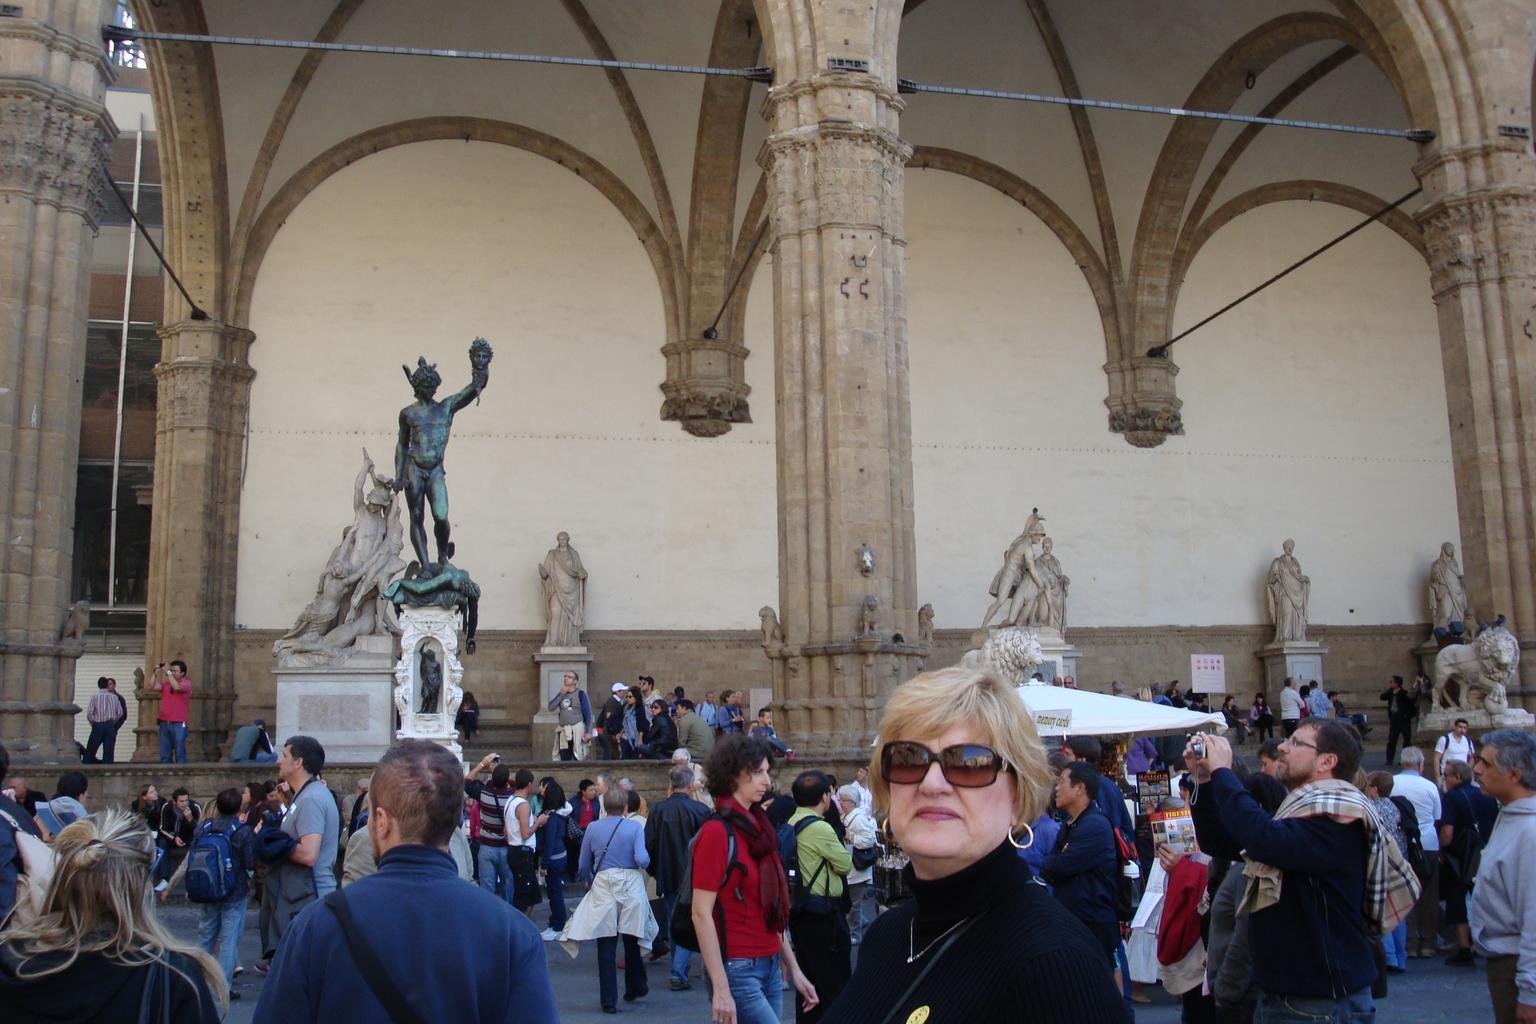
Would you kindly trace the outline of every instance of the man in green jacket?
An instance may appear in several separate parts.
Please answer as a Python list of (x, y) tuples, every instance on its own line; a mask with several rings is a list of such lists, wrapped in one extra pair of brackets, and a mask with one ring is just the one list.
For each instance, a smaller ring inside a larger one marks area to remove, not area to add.
[(831, 782), (823, 772), (811, 770), (798, 775), (790, 788), (797, 807), (787, 823), (795, 832), (799, 882), (792, 894), (790, 933), (801, 968), (816, 989), (819, 1003), (808, 1011), (796, 1003), (796, 1024), (818, 1021), (824, 1008), (833, 1004), (851, 976), (850, 937), (844, 895), (844, 877), (852, 868), (851, 855), (825, 817), (833, 798)]
[(676, 719), (678, 746), (687, 748), (694, 759), (698, 761), (704, 761), (714, 749), (715, 733), (696, 712), (692, 701), (685, 698), (678, 701)]

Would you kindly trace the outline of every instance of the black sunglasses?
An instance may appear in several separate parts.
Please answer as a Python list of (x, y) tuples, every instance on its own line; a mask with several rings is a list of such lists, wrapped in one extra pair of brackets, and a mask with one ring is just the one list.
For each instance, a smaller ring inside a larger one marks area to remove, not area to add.
[(994, 784), (1000, 771), (1013, 771), (1007, 760), (988, 747), (977, 744), (961, 744), (950, 746), (936, 753), (917, 741), (892, 741), (882, 747), (880, 756), (881, 772), (887, 783), (910, 785), (922, 783), (932, 763), (937, 762), (945, 779), (950, 785), (960, 788), (981, 788)]

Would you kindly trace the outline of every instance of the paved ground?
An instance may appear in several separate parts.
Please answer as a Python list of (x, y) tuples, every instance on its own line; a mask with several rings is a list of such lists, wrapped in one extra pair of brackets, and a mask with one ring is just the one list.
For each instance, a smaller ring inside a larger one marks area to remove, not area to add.
[[(1407, 974), (1391, 976), (1389, 998), (1378, 1003), (1378, 1020), (1386, 1024), (1439, 1024), (1447, 1021), (1469, 1022), (1489, 1020), (1489, 1004), (1481, 965), (1475, 969), (1445, 967), (1439, 959), (1411, 962)], [(566, 1024), (597, 1024), (615, 1019), (602, 1013), (598, 1004), (594, 948), (588, 943), (574, 961), (554, 943), (545, 943), (561, 1019)], [(649, 965), (650, 995), (634, 1004), (620, 1004), (618, 1018), (636, 1022), (649, 1021), (683, 1024), (709, 1021), (707, 988), (696, 978), (692, 991), (674, 993), (668, 990), (666, 960)], [(256, 916), (252, 911), (242, 945), (241, 960), (248, 970), (236, 980), (235, 988), (242, 998), (232, 1004), (229, 1024), (251, 1022), (263, 980), (248, 968), (257, 957)], [(1137, 1008), (1137, 1024), (1177, 1024), (1180, 1018), (1177, 1002), (1157, 988), (1150, 989), (1154, 1004)], [(177, 935), (195, 940), (198, 907), (171, 904), (161, 910)], [(793, 1008), (786, 994), (783, 1020), (794, 1021)], [(538, 926), (545, 924), (543, 907), (534, 912)], [(696, 959), (693, 969), (696, 976), (701, 968)], [(1029, 1017), (1021, 1008), (1021, 1021)]]

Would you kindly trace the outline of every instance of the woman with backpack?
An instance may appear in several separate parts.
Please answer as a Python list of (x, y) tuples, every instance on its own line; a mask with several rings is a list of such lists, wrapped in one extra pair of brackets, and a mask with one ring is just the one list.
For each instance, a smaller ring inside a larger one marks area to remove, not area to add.
[(141, 1019), (189, 1024), (218, 1024), (225, 985), (217, 964), (201, 950), (178, 941), (158, 922), (147, 893), (155, 845), (140, 816), (120, 809), (88, 816), (64, 828), (54, 840), (55, 872), (39, 915), (11, 921), (0, 935), (0, 1003), (8, 1020), (65, 1020), (81, 1022)]
[(248, 894), (248, 876), (253, 866), (252, 841), (254, 832), (241, 821), (242, 792), (229, 787), (217, 795), (215, 802), (217, 816), (198, 823), (185, 862), (185, 881), (189, 900), (202, 906), (198, 940), (204, 951), (215, 956), (222, 969), (231, 1001), (241, 997), (232, 987), (240, 943), (244, 931)]
[(799, 968), (788, 934), (790, 900), (775, 829), (760, 805), (771, 786), (772, 751), (764, 739), (734, 733), (723, 735), (706, 761), (706, 778), (717, 811), (699, 828), (693, 853), (691, 888), (691, 917), (712, 992), (712, 1020), (718, 1024), (779, 1024), (783, 966), (807, 1011), (818, 1004), (817, 992)]

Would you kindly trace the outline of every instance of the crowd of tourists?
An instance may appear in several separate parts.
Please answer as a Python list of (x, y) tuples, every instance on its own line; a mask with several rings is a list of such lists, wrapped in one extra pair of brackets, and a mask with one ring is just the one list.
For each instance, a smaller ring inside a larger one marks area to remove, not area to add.
[[(959, 668), (927, 673), (897, 688), (884, 710), (873, 760), (844, 783), (817, 769), (774, 778), (779, 751), (761, 731), (708, 729), (707, 753), (672, 749), (666, 797), (650, 804), (627, 779), (600, 772), (566, 785), (490, 755), (467, 768), (435, 742), (397, 741), (346, 803), (324, 782), (325, 751), (312, 737), (290, 736), (276, 753), (274, 780), (221, 791), (203, 808), (182, 788), (164, 796), (147, 784), (129, 809), (85, 812), (86, 776), (66, 771), (49, 798), (12, 775), (0, 803), (0, 1002), (23, 1019), (218, 1021), (244, 968), (264, 974), (256, 1020), (558, 1020), (548, 957), (594, 950), (597, 1004), (607, 1013), (649, 996), (647, 965), (664, 960), (672, 991), (705, 985), (711, 1024), (777, 1023), (788, 997), (797, 1020), (861, 1024), (920, 1019), (937, 1006), (955, 1020), (1128, 1021), (1154, 981), (1181, 999), (1184, 1021), (1369, 1021), (1390, 976), (1431, 955), (1463, 968), (1484, 961), (1496, 1021), (1536, 1021), (1536, 738), (1512, 729), (1472, 737), (1460, 722), (1430, 752), (1407, 746), (1398, 773), (1361, 773), (1360, 728), (1333, 703), (1300, 716), (1278, 739), (1264, 738), (1251, 768), (1220, 735), (1179, 736), (1177, 751), (1135, 741), (1118, 757), (1094, 736), (1045, 744), (1012, 688), (988, 673)], [(1160, 766), (1168, 773), (1162, 811), (1186, 810), (1191, 834), (1154, 841), (1130, 794)], [(200, 908), (198, 943), (178, 941), (153, 908), (176, 892)], [(242, 966), (236, 952), (254, 903), (262, 956)], [(703, 716), (676, 694), (677, 717)], [(532, 914), (549, 904), (542, 935)]]

